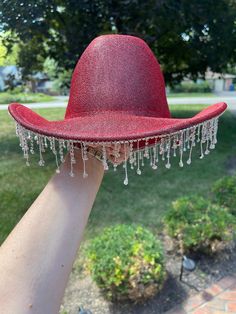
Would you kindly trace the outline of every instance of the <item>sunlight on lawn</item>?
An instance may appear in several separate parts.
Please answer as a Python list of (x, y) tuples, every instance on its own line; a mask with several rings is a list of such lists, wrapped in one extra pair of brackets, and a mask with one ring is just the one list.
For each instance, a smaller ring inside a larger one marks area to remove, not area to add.
[[(129, 169), (129, 186), (123, 186), (124, 170), (121, 166), (115, 175), (111, 169), (106, 174), (96, 199), (86, 231), (86, 238), (92, 237), (104, 227), (118, 223), (129, 223), (133, 222), (140, 223), (158, 233), (162, 227), (162, 220), (163, 214), (168, 208), (171, 202), (180, 196), (198, 193), (203, 196), (208, 195), (213, 182), (227, 173), (225, 164), (228, 158), (236, 154), (236, 126), (235, 121), (231, 114), (227, 112), (220, 119), (218, 141), (216, 149), (202, 160), (197, 157), (199, 152), (195, 151), (191, 167), (185, 164), (184, 168), (179, 168), (177, 159), (172, 161), (172, 166), (169, 171), (162, 165), (155, 171), (146, 167), (140, 177)], [(6, 111), (0, 111), (0, 179), (1, 183), (0, 190), (0, 242), (3, 241), (43, 188), (55, 170), (55, 164), (51, 152), (45, 154), (46, 165), (43, 169), (38, 166), (37, 160), (38, 156), (33, 157), (29, 168), (25, 166), (22, 153), (18, 144), (18, 140), (15, 135), (14, 123)], [(203, 107), (199, 105), (195, 106), (184, 105), (170, 106), (173, 117), (189, 117), (193, 115)], [(56, 109), (40, 109), (36, 111), (50, 120), (63, 119), (65, 109)]]

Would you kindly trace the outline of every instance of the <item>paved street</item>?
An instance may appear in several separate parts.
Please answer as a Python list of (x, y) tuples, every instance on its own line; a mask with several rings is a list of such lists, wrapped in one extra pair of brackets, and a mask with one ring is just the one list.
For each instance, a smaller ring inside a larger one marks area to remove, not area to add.
[[(236, 112), (236, 93), (233, 93), (235, 94), (231, 96), (225, 95), (210, 97), (175, 97), (177, 98), (172, 97), (168, 98), (168, 103), (172, 105), (179, 104), (202, 104), (209, 105), (214, 104), (218, 102), (226, 102), (231, 110), (235, 110)], [(26, 104), (24, 105), (32, 109), (41, 108), (51, 108), (66, 107), (68, 99), (69, 98), (65, 96), (61, 96), (55, 101), (40, 103)], [(6, 110), (8, 106), (8, 104), (4, 104), (6, 105), (0, 105), (0, 110)]]
[(236, 95), (235, 97), (225, 96), (218, 96), (216, 97), (190, 97), (192, 98), (184, 97), (185, 98), (180, 97), (172, 98), (168, 98), (168, 103), (171, 104), (205, 104), (209, 105), (214, 104), (220, 102), (225, 102), (231, 107), (235, 107), (236, 110)]

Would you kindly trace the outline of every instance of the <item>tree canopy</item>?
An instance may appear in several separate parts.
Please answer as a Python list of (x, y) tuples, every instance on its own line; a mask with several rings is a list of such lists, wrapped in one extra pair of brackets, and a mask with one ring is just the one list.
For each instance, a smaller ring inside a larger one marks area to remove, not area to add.
[(8, 32), (5, 33), (0, 35), (0, 66), (4, 66), (13, 65), (17, 63), (18, 57), (19, 48), (17, 44), (11, 44), (11, 50), (12, 51), (8, 52), (6, 47), (7, 46), (6, 42), (6, 38), (11, 37), (9, 36), (13, 37), (13, 35)]
[[(236, 0), (119, 0), (37, 0), (1, 0), (0, 5), (0, 17), (2, 30), (16, 33), (20, 48), (18, 61), (25, 71), (25, 73), (42, 68), (43, 61), (48, 57), (56, 61), (59, 69), (68, 70), (73, 69), (79, 57), (85, 48), (93, 38), (101, 34), (110, 33), (115, 33), (135, 35), (144, 39), (155, 53), (163, 69), (166, 81), (171, 82), (178, 81), (187, 75), (194, 78), (204, 73), (208, 67), (214, 72), (222, 72), (236, 63)], [(9, 50), (13, 42), (8, 41)]]

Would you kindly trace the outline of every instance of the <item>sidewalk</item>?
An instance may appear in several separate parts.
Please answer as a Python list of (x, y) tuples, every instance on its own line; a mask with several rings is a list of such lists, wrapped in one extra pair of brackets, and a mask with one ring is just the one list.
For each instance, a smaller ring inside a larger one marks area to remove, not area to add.
[(177, 307), (170, 311), (166, 312), (166, 314), (223, 314), (225, 313), (236, 314), (236, 274), (230, 277), (226, 277), (214, 284), (209, 288), (202, 292), (192, 297), (187, 300), (181, 305)]
[[(211, 105), (220, 102), (226, 102), (230, 110), (236, 110), (236, 95), (235, 97), (233, 93), (231, 96), (225, 95), (221, 95), (213, 97), (178, 97), (174, 98), (170, 97), (169, 99), (167, 96), (168, 104), (170, 105), (187, 104), (192, 105), (196, 104)], [(49, 102), (41, 103), (23, 104), (27, 107), (32, 108), (30, 109), (45, 108), (52, 108), (65, 107), (67, 106), (68, 98), (67, 96), (60, 96), (57, 100)], [(5, 110), (8, 108), (8, 104), (0, 104), (0, 110)]]

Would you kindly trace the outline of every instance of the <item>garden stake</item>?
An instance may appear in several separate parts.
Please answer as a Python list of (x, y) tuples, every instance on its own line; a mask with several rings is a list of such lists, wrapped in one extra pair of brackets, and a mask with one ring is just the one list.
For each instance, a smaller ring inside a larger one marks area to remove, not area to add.
[(181, 266), (179, 280), (183, 283), (189, 286), (189, 287), (194, 289), (199, 292), (199, 290), (194, 286), (190, 284), (182, 279), (184, 270), (191, 272), (195, 270), (196, 268), (196, 264), (192, 259), (188, 258), (184, 255), (183, 254), (181, 261)]

